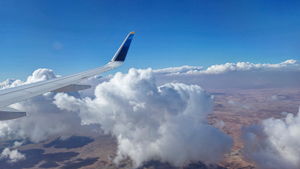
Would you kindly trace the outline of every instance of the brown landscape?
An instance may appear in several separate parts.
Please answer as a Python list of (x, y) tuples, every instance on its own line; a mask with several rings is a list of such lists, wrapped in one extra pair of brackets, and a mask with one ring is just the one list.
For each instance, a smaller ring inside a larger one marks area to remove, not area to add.
[[(226, 168), (231, 169), (241, 168), (246, 169), (255, 168), (255, 164), (251, 161), (243, 157), (243, 142), (240, 136), (242, 135), (241, 127), (259, 123), (263, 119), (272, 117), (277, 118), (284, 118), (283, 112), (297, 114), (300, 104), (300, 92), (299, 88), (294, 88), (278, 89), (273, 89), (208, 89), (207, 93), (215, 96), (214, 108), (214, 112), (207, 117), (210, 124), (217, 126), (217, 121), (222, 121), (226, 124), (220, 129), (225, 133), (232, 137), (235, 142), (230, 154), (225, 156), (224, 160), (217, 166), (212, 166), (215, 168)], [(67, 169), (84, 168), (88, 169), (101, 168), (109, 169), (118, 168), (132, 168), (132, 162), (129, 158), (117, 165), (112, 162), (117, 150), (117, 143), (115, 138), (110, 135), (103, 134), (93, 138), (82, 136), (73, 136), (63, 141), (56, 137), (41, 143), (35, 144), (26, 140), (23, 145), (17, 148), (21, 153), (25, 154), (26, 159), (12, 164), (8, 163), (6, 159), (1, 159), (0, 164), (1, 168), (60, 168)], [(140, 169), (151, 169), (176, 168), (167, 163), (163, 163), (158, 161), (151, 161), (144, 164)], [(0, 152), (6, 147), (12, 147), (15, 141), (23, 141), (21, 140), (1, 140), (0, 145)], [(182, 168), (188, 169), (199, 168), (210, 168), (199, 162)]]
[[(258, 124), (261, 120), (272, 117), (277, 118), (281, 118), (285, 117), (281, 112), (286, 112), (290, 113), (297, 114), (299, 109), (300, 103), (300, 92), (299, 88), (287, 88), (285, 89), (275, 88), (273, 89), (251, 89), (245, 90), (241, 89), (237, 89), (207, 90), (208, 94), (212, 94), (215, 96), (214, 109), (214, 113), (208, 116), (208, 119), (211, 124), (215, 124), (217, 120), (221, 120), (225, 122), (225, 125), (222, 130), (224, 132), (230, 136), (233, 137), (235, 144), (231, 151), (231, 154), (225, 157), (224, 162), (220, 162), (220, 166), (227, 168), (242, 168), (246, 169), (255, 168), (255, 164), (248, 160), (244, 159), (242, 154), (243, 142), (240, 136), (242, 132), (241, 129), (242, 126), (248, 126), (252, 124)], [(233, 100), (235, 104), (229, 103), (229, 100)]]

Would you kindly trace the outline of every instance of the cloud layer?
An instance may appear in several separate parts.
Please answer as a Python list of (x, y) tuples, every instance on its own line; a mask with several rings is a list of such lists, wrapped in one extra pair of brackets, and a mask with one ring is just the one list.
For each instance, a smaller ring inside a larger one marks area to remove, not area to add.
[[(176, 166), (182, 166), (194, 161), (201, 161), (208, 164), (220, 162), (224, 154), (229, 153), (233, 144), (233, 139), (222, 132), (219, 129), (207, 124), (206, 116), (212, 112), (213, 97), (207, 95), (203, 89), (196, 85), (188, 85), (180, 83), (168, 83), (161, 86), (157, 86), (155, 76), (151, 69), (143, 70), (130, 69), (128, 74), (117, 73), (114, 77), (108, 78), (102, 83), (97, 86), (93, 95), (89, 92), (84, 94), (80, 92), (55, 94), (50, 92), (40, 96), (12, 105), (15, 108), (29, 112), (27, 117), (9, 121), (0, 122), (0, 137), (28, 138), (34, 142), (39, 142), (55, 136), (62, 136), (67, 137), (76, 134), (92, 135), (99, 134), (103, 131), (116, 136), (118, 143), (118, 149), (117, 156), (114, 160), (116, 163), (121, 160), (129, 157), (133, 160), (136, 167), (149, 160), (153, 159), (171, 163)], [(47, 79), (56, 78), (52, 70), (42, 69), (38, 69), (25, 82), (17, 81), (9, 81), (3, 88)], [(95, 83), (99, 78), (93, 78), (85, 81), (85, 83)]]
[(296, 169), (300, 168), (300, 129), (300, 109), (298, 113), (294, 118), (294, 114), (288, 113), (284, 119), (276, 119), (272, 118), (266, 119), (262, 121), (261, 125), (252, 125), (248, 127), (242, 127), (243, 134), (243, 138), (245, 142), (244, 149), (244, 156), (252, 160), (257, 164), (259, 168), (270, 169), (279, 169), (283, 168)]
[[(245, 88), (268, 87), (289, 87), (298, 86), (300, 79), (298, 62), (294, 60), (289, 60), (278, 64), (255, 64), (247, 62), (229, 63), (222, 65), (215, 65), (204, 70), (200, 67), (185, 66), (176, 68), (169, 68), (151, 71), (151, 69), (143, 70), (131, 69), (128, 74), (117, 73), (115, 76), (90, 78), (81, 83), (95, 85), (92, 89), (79, 92), (55, 94), (50, 92), (22, 102), (12, 105), (12, 107), (29, 112), (27, 117), (10, 121), (0, 122), (0, 137), (21, 138), (28, 138), (34, 142), (40, 142), (51, 137), (61, 136), (65, 138), (76, 134), (87, 135), (97, 135), (103, 132), (112, 134), (117, 138), (118, 144), (117, 157), (113, 160), (117, 162), (130, 156), (136, 167), (146, 161), (154, 159), (169, 162), (176, 166), (182, 166), (194, 161), (201, 161), (205, 163), (218, 163), (224, 154), (229, 152), (233, 144), (233, 140), (218, 129), (207, 124), (206, 117), (212, 110), (213, 98), (207, 95), (199, 85), (208, 88)], [(299, 146), (296, 140), (300, 139), (296, 131), (300, 131), (298, 127), (299, 115), (295, 117), (288, 113), (285, 120), (275, 119), (268, 119), (263, 121), (262, 125), (243, 128), (243, 137), (245, 141), (245, 155), (256, 162), (262, 168), (272, 168), (276, 166), (290, 168), (300, 168), (297, 159), (299, 159)], [(17, 80), (10, 79), (0, 84), (1, 89), (58, 77), (50, 69), (38, 69), (24, 82)], [(17, 159), (23, 159), (17, 151), (5, 149), (1, 158), (10, 158), (10, 154)], [(243, 105), (231, 100), (228, 104), (248, 108)], [(221, 129), (225, 124), (221, 120), (216, 126)], [(278, 133), (272, 132), (272, 128), (278, 128)], [(280, 99), (276, 95), (269, 100)]]
[[(159, 84), (163, 84), (167, 82), (180, 82), (188, 84), (195, 84), (199, 85), (204, 88), (255, 88), (278, 87), (292, 87), (299, 86), (300, 76), (300, 65), (298, 61), (292, 59), (276, 64), (256, 64), (247, 62), (229, 63), (218, 65), (214, 65), (203, 71), (199, 66), (197, 70), (193, 67), (188, 67), (188, 66), (154, 70), (157, 79)], [(186, 71), (181, 71), (182, 68)]]
[(162, 69), (158, 69), (153, 71), (154, 73), (165, 74), (186, 74), (184, 73), (188, 74), (197, 73), (202, 72), (200, 71), (204, 68), (203, 67), (191, 66), (184, 65), (186, 66), (177, 67), (173, 67)]
[(266, 63), (262, 64), (260, 63), (256, 64), (248, 62), (229, 63), (218, 65), (213, 65), (209, 67), (205, 70), (203, 70), (203, 67), (188, 66), (176, 67), (154, 70), (155, 73), (160, 73), (172, 75), (173, 74), (220, 74), (237, 71), (258, 71), (262, 70), (266, 71), (283, 70), (295, 70), (300, 71), (300, 66), (298, 61), (291, 59), (277, 64), (272, 64)]

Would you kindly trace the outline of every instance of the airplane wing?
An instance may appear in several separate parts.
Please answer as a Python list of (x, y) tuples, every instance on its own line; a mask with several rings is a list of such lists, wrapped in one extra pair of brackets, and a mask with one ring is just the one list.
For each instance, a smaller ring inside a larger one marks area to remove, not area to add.
[(70, 92), (82, 90), (87, 89), (91, 87), (90, 85), (78, 85), (77, 83), (87, 78), (89, 78), (107, 71), (114, 69), (118, 67), (123, 63), (125, 59), (135, 31), (128, 34), (128, 35), (112, 59), (109, 63), (104, 66), (90, 70), (70, 75), (64, 77), (60, 77), (44, 81), (29, 84), (11, 88), (4, 89), (0, 90), (0, 121), (18, 118), (26, 116), (26, 112), (24, 112), (8, 107), (7, 106), (17, 102), (43, 94), (50, 91), (55, 92)]

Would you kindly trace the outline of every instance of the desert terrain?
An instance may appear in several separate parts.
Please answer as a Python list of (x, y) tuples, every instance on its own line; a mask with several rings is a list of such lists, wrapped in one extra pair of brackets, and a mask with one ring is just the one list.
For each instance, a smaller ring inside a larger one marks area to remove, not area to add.
[(294, 115), (298, 113), (300, 104), (300, 92), (299, 88), (289, 88), (283, 89), (277, 88), (271, 89), (267, 89), (233, 89), (207, 90), (208, 94), (211, 94), (215, 96), (214, 109), (214, 113), (208, 116), (209, 123), (213, 125), (219, 120), (225, 121), (225, 125), (222, 129), (222, 131), (232, 137), (233, 137), (235, 144), (231, 151), (231, 154), (225, 157), (224, 162), (221, 162), (219, 165), (227, 168), (244, 168), (246, 169), (255, 168), (254, 163), (244, 158), (242, 154), (243, 150), (243, 141), (240, 137), (242, 133), (241, 126), (248, 126), (252, 124), (259, 124), (261, 120), (266, 119), (271, 117), (278, 118), (284, 118), (286, 114), (281, 112), (293, 113)]

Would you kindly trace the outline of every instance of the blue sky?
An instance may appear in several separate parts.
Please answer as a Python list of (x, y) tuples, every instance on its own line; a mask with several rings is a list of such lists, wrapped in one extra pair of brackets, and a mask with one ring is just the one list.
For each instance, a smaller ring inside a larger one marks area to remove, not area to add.
[(279, 63), (288, 59), (300, 60), (300, 1), (269, 1), (239, 0), (235, 1), (227, 0), (213, 1), (167, 1), (129, 0), (109, 1), (94, 0), (84, 1), (62, 1), (58, 0), (46, 1), (31, 1), (0, 0), (0, 82), (10, 78), (15, 78), (24, 80), (35, 70), (39, 68), (46, 68), (53, 69), (55, 74), (66, 75), (94, 68), (105, 64), (110, 61), (119, 46), (130, 31), (136, 31), (126, 62), (120, 67), (108, 74), (120, 71), (126, 73), (131, 67), (140, 68), (152, 67), (154, 69), (186, 65), (207, 67), (216, 64), (223, 64), (227, 62)]

